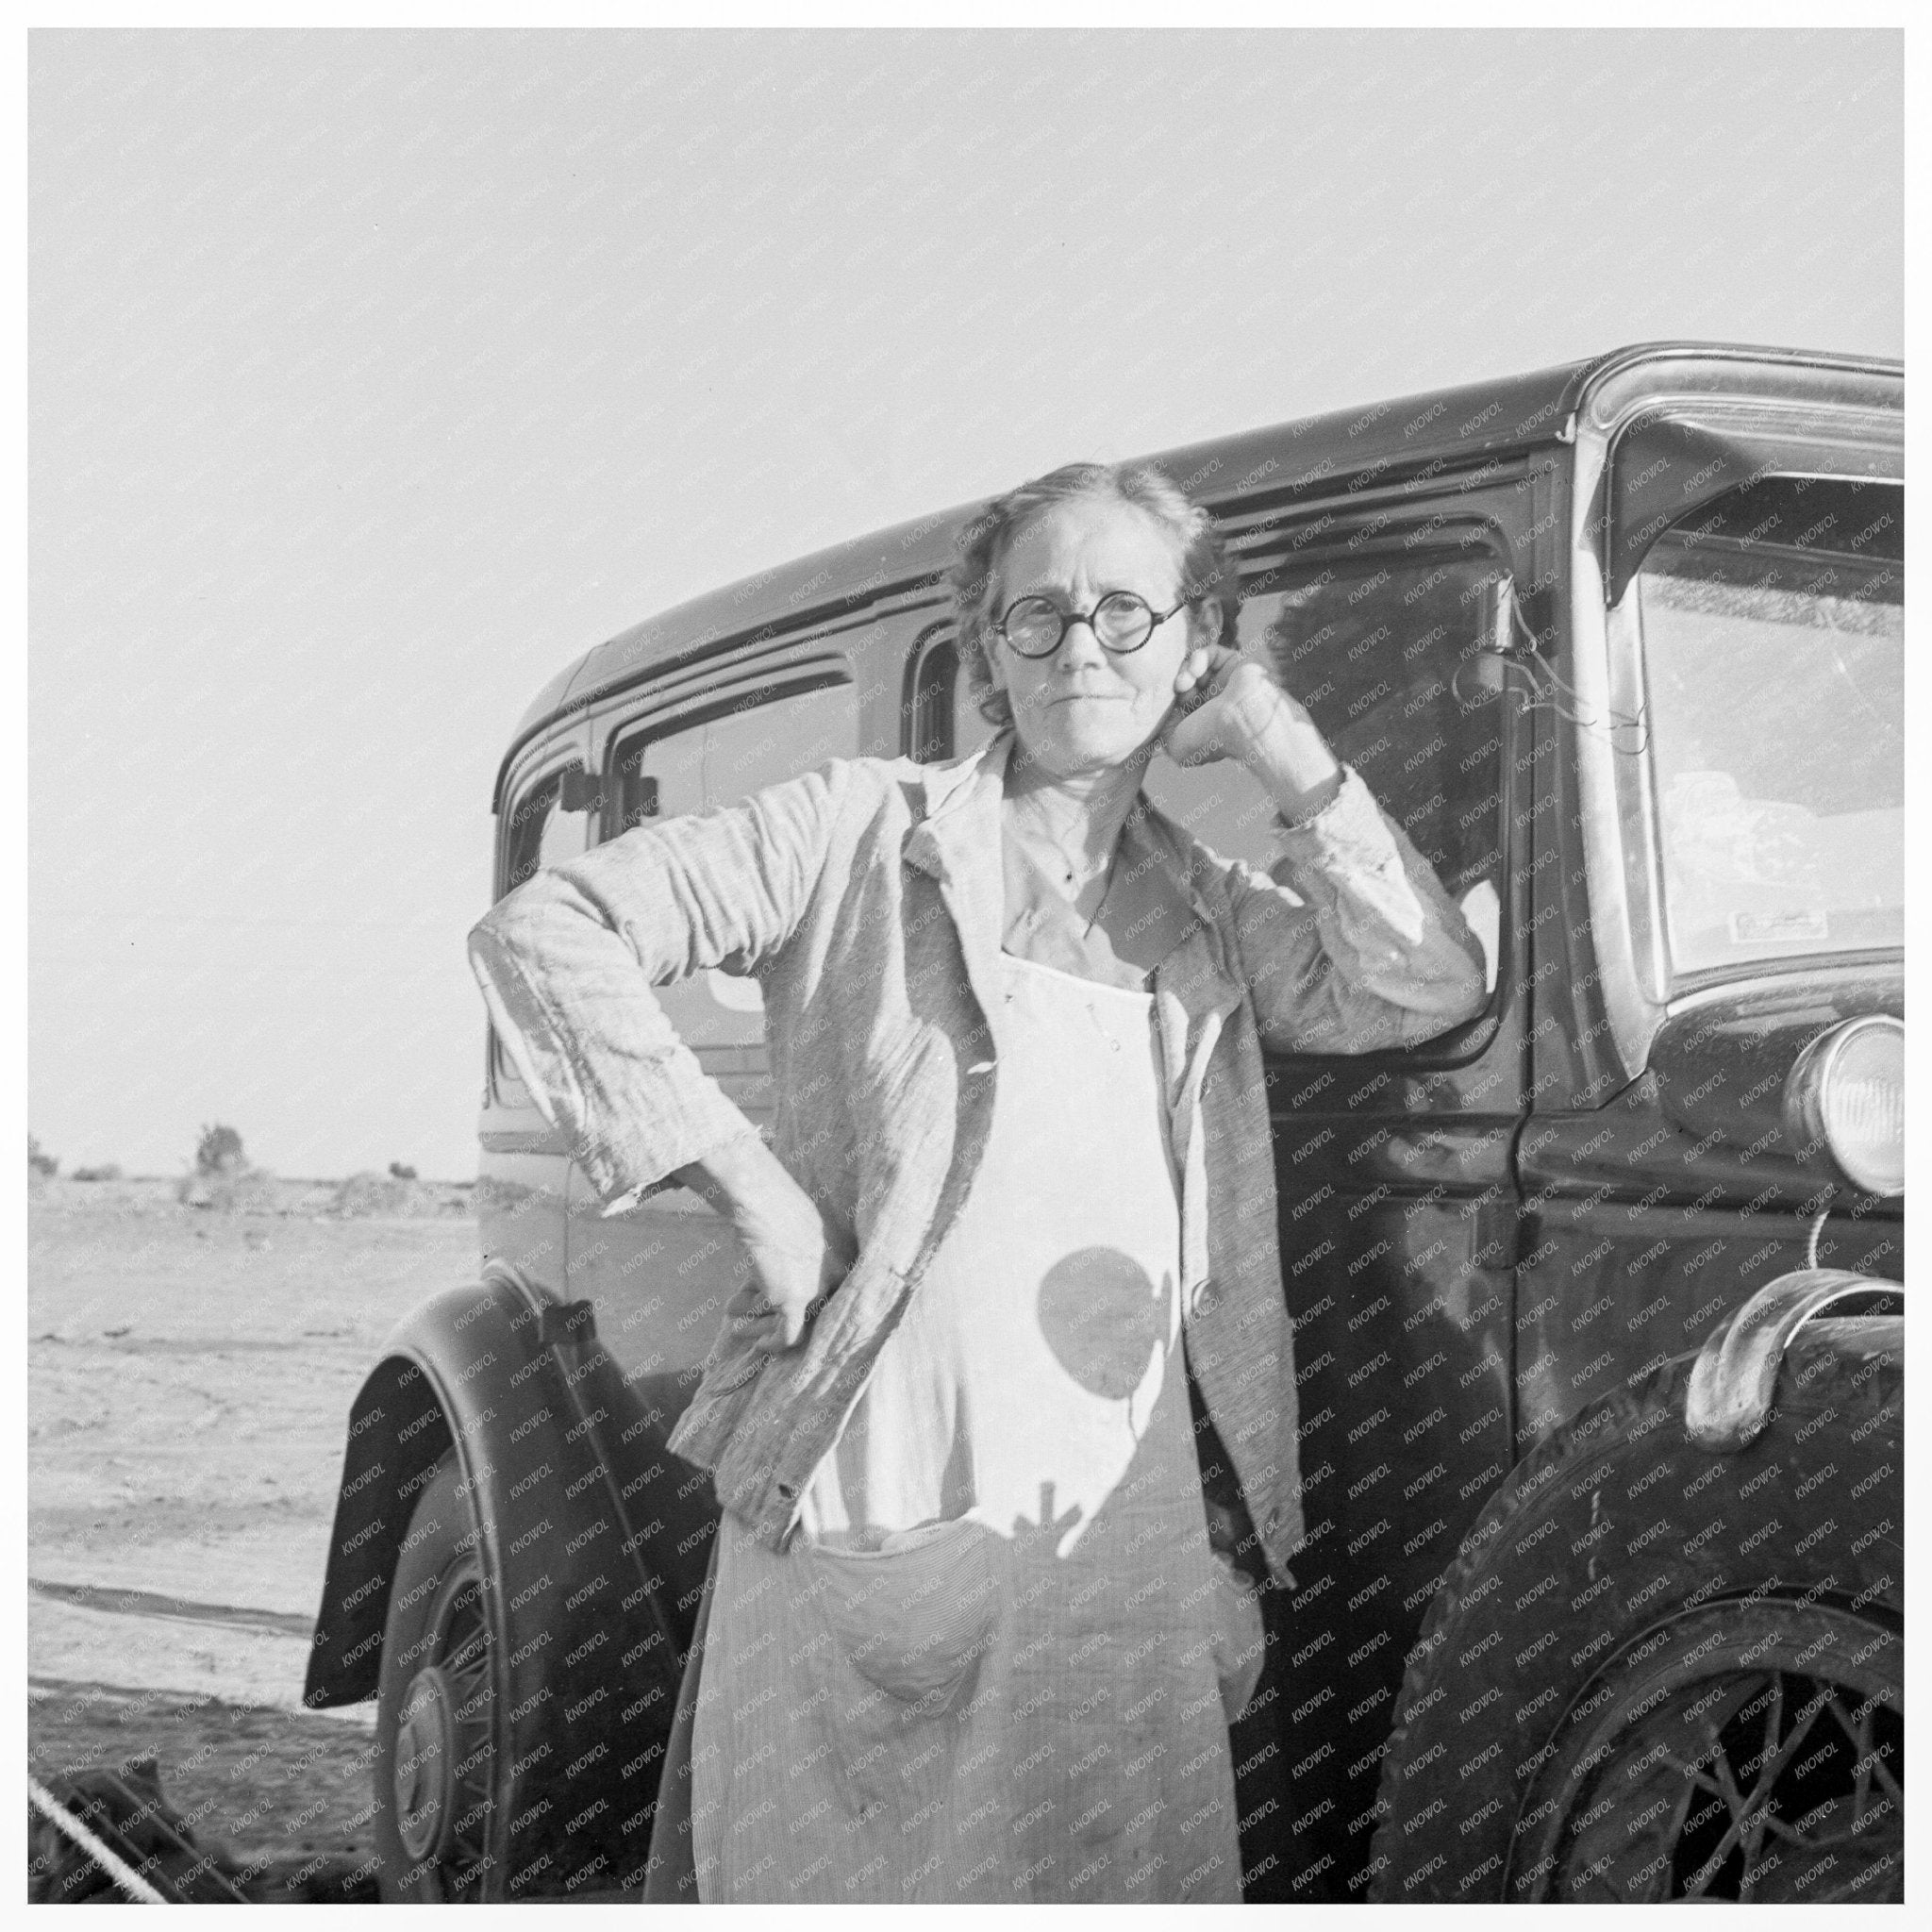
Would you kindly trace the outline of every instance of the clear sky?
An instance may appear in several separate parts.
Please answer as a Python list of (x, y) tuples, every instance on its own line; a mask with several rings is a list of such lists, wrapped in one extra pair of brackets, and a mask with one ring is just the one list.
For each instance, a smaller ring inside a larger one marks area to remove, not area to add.
[(1066, 459), (1123, 457), (1297, 415), (1555, 363), (1635, 340), (1680, 336), (1903, 354), (1902, 42), (1896, 33), (867, 34), (39, 33), (30, 42), (30, 1127), (65, 1162), (178, 1172), (203, 1122), (228, 1121), (275, 1172), (319, 1177), (403, 1159), (442, 1178), (474, 1174), (484, 1021), (462, 941), (488, 900), (492, 774), (527, 699), (568, 658), (656, 608), (829, 541), (999, 489)]

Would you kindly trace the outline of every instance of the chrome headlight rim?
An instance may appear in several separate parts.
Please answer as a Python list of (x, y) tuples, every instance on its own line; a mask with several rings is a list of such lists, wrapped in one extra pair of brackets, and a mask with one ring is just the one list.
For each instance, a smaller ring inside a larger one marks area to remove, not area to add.
[[(1859, 1015), (1829, 1028), (1807, 1044), (1795, 1062), (1785, 1085), (1785, 1122), (1795, 1157), (1806, 1161), (1822, 1154), (1837, 1179), (1861, 1193), (1886, 1199), (1904, 1193), (1903, 1121), (1904, 1021), (1887, 1013)], [(1856, 1046), (1871, 1044), (1875, 1037), (1896, 1039), (1899, 1062), (1901, 1129), (1888, 1159), (1881, 1161), (1834, 1129), (1833, 1104), (1840, 1095), (1839, 1081), (1847, 1056)]]

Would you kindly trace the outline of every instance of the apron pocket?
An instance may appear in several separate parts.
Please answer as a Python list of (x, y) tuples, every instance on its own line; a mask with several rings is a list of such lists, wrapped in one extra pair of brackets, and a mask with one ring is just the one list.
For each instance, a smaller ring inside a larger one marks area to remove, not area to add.
[(997, 1538), (974, 1518), (961, 1517), (892, 1534), (878, 1550), (846, 1549), (800, 1539), (794, 1548), (809, 1569), (808, 1587), (848, 1661), (868, 1683), (904, 1702), (920, 1706), (924, 1716), (945, 1712), (973, 1682), (997, 1620)]

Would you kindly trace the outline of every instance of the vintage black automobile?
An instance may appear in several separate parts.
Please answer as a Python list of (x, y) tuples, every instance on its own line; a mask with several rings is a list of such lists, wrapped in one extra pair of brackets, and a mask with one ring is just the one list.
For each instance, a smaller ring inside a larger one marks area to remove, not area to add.
[[(1235, 1738), (1250, 1899), (1897, 1898), (1902, 1883), (1903, 370), (1867, 358), (1668, 343), (1229, 438), (1158, 458), (1224, 525), (1242, 571), (1242, 647), (1269, 660), (1432, 859), (1486, 943), (1491, 998), (1478, 1019), (1413, 1051), (1272, 1063), (1281, 1245), (1297, 1338), (1308, 1542), (1271, 1605), (1268, 1673)], [(391, 1336), (355, 1405), (308, 1685), (313, 1705), (378, 1700), (375, 1800), (387, 1894), (489, 1901), (618, 1891), (640, 1882), (670, 1716), (716, 1520), (708, 1483), (663, 1446), (741, 1263), (726, 1223), (677, 1189), (605, 1211), (492, 1041), (483, 1069), (480, 1275), (425, 1299)], [(513, 732), (496, 783), (496, 892), (652, 815), (706, 809), (836, 756), (962, 756), (988, 731), (966, 701), (941, 575), (966, 506), (772, 570), (638, 625), (558, 673)], [(772, 1106), (757, 982), (711, 972), (661, 992), (701, 1061), (756, 1121)], [(1248, 786), (1160, 764), (1148, 787), (1214, 848), (1268, 863), (1268, 812)]]

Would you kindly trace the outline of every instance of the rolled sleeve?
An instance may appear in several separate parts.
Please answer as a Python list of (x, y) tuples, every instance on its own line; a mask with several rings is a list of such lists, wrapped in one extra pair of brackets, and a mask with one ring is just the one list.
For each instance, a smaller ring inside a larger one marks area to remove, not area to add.
[(798, 925), (824, 868), (841, 773), (837, 764), (763, 791), (733, 808), (639, 827), (582, 857), (536, 875), (498, 904), (469, 934), (468, 956), (492, 1024), (545, 1120), (571, 1139), (571, 1151), (601, 1198), (610, 1202), (647, 1190), (726, 1142), (756, 1131), (676, 1033), (650, 989), (710, 968), (753, 974), (771, 964)]
[(1357, 1053), (1403, 1046), (1435, 1036), (1480, 1012), (1486, 996), (1481, 946), (1428, 864), (1406, 835), (1379, 808), (1359, 774), (1350, 769), (1334, 799), (1305, 822), (1279, 829), (1280, 857), (1272, 878), (1246, 867), (1230, 867), (1237, 944), (1264, 1046), (1276, 1052)]

